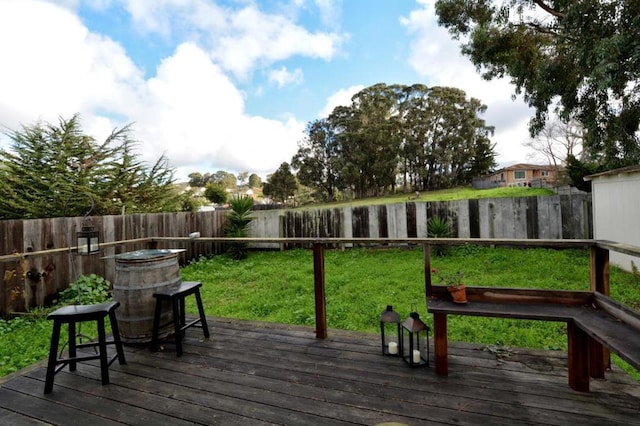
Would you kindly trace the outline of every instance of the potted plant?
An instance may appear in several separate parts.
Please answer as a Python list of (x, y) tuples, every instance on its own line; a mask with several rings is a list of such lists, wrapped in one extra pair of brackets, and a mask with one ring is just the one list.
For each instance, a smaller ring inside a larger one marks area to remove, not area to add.
[(432, 269), (431, 272), (438, 276), (439, 280), (447, 286), (447, 290), (451, 295), (454, 303), (460, 303), (462, 304), (467, 303), (466, 292), (466, 287), (462, 280), (464, 273), (460, 271), (458, 271), (452, 274), (444, 274), (440, 273), (437, 269)]

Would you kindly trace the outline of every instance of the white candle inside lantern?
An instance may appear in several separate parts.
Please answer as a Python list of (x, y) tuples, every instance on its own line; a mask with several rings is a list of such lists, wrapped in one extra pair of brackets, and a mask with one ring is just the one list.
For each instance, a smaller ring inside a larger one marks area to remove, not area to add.
[(390, 342), (388, 345), (388, 353), (391, 354), (397, 354), (398, 352), (398, 346), (396, 342)]
[(420, 351), (416, 350), (413, 350), (413, 363), (417, 363), (416, 364), (420, 363), (421, 360)]

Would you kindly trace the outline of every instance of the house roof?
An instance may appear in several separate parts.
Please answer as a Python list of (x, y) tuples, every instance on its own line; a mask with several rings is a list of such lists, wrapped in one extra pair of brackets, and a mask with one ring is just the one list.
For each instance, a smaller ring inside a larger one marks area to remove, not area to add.
[(610, 176), (636, 173), (640, 172), (640, 164), (638, 165), (633, 165), (603, 172), (586, 176), (583, 179), (587, 181), (591, 180), (594, 178), (604, 176)]
[(521, 170), (525, 169), (527, 170), (531, 169), (540, 170), (555, 170), (560, 167), (547, 164), (542, 165), (538, 164), (519, 163), (509, 166), (505, 167), (497, 171)]
[(563, 168), (559, 166), (547, 165), (531, 164), (523, 163), (519, 163), (513, 165), (502, 168), (490, 173), (483, 175), (484, 176), (492, 176), (502, 172), (508, 171), (521, 170), (545, 170), (554, 171)]

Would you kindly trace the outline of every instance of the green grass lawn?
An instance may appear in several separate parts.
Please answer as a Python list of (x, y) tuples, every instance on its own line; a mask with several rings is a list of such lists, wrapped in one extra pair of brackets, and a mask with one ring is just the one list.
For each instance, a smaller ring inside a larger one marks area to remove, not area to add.
[[(182, 269), (183, 280), (203, 281), (203, 295), (207, 315), (314, 326), (313, 256), (310, 250), (292, 250), (284, 252), (254, 252), (244, 261), (234, 261), (225, 256), (204, 259)], [(422, 249), (360, 249), (326, 251), (325, 256), (325, 279), (328, 327), (377, 333), (379, 329), (379, 316), (388, 303), (405, 318), (415, 308), (427, 324), (431, 326), (432, 318), (426, 311), (424, 288)], [(579, 290), (589, 290), (589, 257), (586, 250), (523, 249), (464, 246), (452, 248), (449, 256), (432, 258), (432, 266), (443, 272), (463, 272), (466, 285)], [(451, 316), (449, 320), (449, 339), (491, 345), (559, 350), (567, 350), (566, 327), (564, 323), (461, 316)], [(640, 278), (611, 267), (611, 297), (640, 310)], [(640, 378), (635, 370), (620, 361), (621, 366)], [(188, 309), (196, 313), (193, 303)]]
[(488, 189), (475, 189), (468, 187), (421, 192), (419, 198), (415, 199), (415, 193), (399, 193), (377, 197), (365, 198), (331, 203), (315, 204), (301, 207), (306, 210), (310, 208), (316, 209), (350, 206), (362, 206), (386, 204), (402, 203), (410, 201), (422, 202), (433, 201), (450, 201), (464, 199), (498, 198), (513, 197), (541, 196), (556, 195), (550, 189), (521, 187), (503, 187)]
[[(183, 280), (203, 282), (202, 294), (207, 315), (312, 326), (315, 322), (313, 276), (313, 256), (311, 251), (299, 249), (290, 251), (252, 252), (246, 260), (235, 261), (226, 256), (217, 256), (192, 263), (181, 270)], [(405, 318), (414, 308), (429, 326), (433, 319), (426, 312), (422, 249), (383, 248), (379, 249), (357, 248), (344, 251), (328, 250), (325, 254), (327, 317), (328, 327), (377, 333), (380, 314), (389, 303)], [(443, 272), (463, 272), (466, 285), (582, 290), (589, 290), (589, 257), (587, 250), (521, 249), (463, 246), (452, 248), (449, 256), (432, 258), (432, 266)], [(449, 337), (454, 340), (490, 345), (566, 350), (566, 335), (564, 323), (473, 317), (451, 316), (449, 320)], [(17, 370), (47, 357), (52, 323), (41, 316), (34, 315), (11, 321), (0, 320), (0, 376)], [(640, 311), (640, 278), (611, 267), (611, 297)], [(192, 313), (197, 313), (193, 301), (187, 300), (187, 309)], [(622, 365), (626, 369), (640, 379), (635, 369)]]

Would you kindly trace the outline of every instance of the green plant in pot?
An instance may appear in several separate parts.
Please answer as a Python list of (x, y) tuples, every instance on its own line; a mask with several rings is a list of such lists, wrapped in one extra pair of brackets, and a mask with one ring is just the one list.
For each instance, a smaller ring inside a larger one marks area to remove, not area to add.
[(439, 281), (446, 285), (448, 291), (451, 295), (454, 303), (460, 303), (462, 304), (467, 303), (466, 292), (466, 287), (462, 280), (464, 273), (460, 271), (453, 273), (441, 273), (436, 269), (432, 269), (432, 273), (438, 277)]

